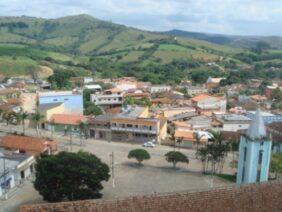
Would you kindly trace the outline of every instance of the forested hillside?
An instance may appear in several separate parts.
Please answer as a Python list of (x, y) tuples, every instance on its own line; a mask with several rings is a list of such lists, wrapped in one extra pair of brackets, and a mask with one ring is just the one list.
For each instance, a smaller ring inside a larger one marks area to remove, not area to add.
[[(257, 42), (252, 49), (245, 49), (215, 44), (200, 40), (184, 38), (180, 36), (174, 36), (140, 30), (100, 20), (87, 15), (77, 15), (54, 19), (45, 19), (29, 17), (0, 17), (0, 73), (7, 75), (29, 75), (33, 72), (43, 73), (48, 68), (52, 70), (69, 70), (80, 75), (88, 75), (93, 74), (98, 77), (134, 76), (141, 80), (157, 83), (167, 82), (173, 84), (178, 83), (184, 79), (191, 79), (196, 83), (202, 83), (210, 76), (228, 76), (232, 73), (236, 73), (239, 79), (246, 79), (252, 77), (268, 78), (281, 77), (281, 67), (282, 51)], [(49, 70), (49, 74), (41, 74), (40, 76), (46, 77), (51, 74)]]

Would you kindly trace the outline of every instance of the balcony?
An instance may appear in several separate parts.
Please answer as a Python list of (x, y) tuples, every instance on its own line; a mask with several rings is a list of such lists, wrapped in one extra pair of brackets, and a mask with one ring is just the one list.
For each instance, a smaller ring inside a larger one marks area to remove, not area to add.
[(111, 129), (111, 130), (115, 131), (128, 132), (144, 133), (149, 134), (157, 134), (157, 130), (153, 129), (152, 130), (146, 129), (133, 128), (127, 127), (123, 128), (123, 127), (112, 126)]

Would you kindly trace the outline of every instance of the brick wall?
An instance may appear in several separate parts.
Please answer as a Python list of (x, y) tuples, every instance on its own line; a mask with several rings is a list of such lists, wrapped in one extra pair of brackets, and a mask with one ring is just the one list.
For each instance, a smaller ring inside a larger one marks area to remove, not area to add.
[(159, 194), (148, 196), (141, 196), (112, 200), (89, 200), (48, 204), (28, 205), (21, 206), (21, 212), (61, 212), (65, 211), (69, 212), (86, 211), (113, 212), (117, 211), (128, 212), (134, 212), (138, 211), (151, 212), (162, 211), (167, 212), (178, 211), (217, 212), (223, 211), (242, 212), (240, 211), (249, 212), (258, 212), (256, 211), (271, 212), (282, 211), (282, 181), (274, 181), (265, 183), (244, 185), (239, 187), (235, 186), (198, 191), (191, 191), (176, 193)]

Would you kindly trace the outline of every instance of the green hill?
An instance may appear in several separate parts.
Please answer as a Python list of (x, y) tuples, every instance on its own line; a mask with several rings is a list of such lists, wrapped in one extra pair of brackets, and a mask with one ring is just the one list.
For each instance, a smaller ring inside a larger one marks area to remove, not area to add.
[(53, 19), (46, 19), (22, 16), (23, 17), (0, 17), (0, 72), (6, 75), (27, 75), (32, 67), (39, 71), (41, 66), (47, 66), (53, 69), (70, 69), (86, 75), (93, 74), (98, 77), (134, 76), (141, 80), (150, 81), (154, 83), (160, 83), (164, 82), (177, 83), (183, 79), (195, 78), (196, 73), (204, 73), (198, 82), (203, 82), (208, 75), (217, 76), (225, 75), (232, 69), (245, 69), (263, 61), (264, 66), (269, 60), (276, 64), (282, 57), (282, 53), (278, 51), (265, 51), (259, 55), (239, 48), (216, 44), (205, 41), (180, 37), (145, 31), (97, 19), (87, 15), (79, 15)]

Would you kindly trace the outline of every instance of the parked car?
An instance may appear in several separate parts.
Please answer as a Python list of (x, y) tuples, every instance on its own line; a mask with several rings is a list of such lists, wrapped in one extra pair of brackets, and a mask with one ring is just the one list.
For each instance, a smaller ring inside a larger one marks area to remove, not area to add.
[(144, 142), (143, 147), (151, 147), (152, 148), (156, 146), (154, 143), (155, 142), (150, 141), (145, 143)]

